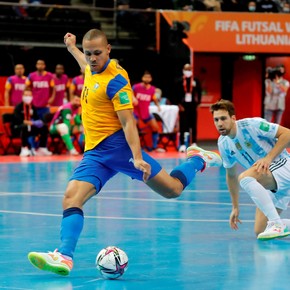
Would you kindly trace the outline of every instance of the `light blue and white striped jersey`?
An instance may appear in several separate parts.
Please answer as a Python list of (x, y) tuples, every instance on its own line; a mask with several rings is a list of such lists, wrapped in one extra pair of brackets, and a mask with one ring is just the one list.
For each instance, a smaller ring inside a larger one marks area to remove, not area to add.
[[(218, 145), (219, 151), (223, 160), (223, 166), (226, 168), (232, 168), (237, 162), (248, 170), (257, 160), (266, 156), (269, 151), (273, 148), (277, 140), (275, 137), (278, 129), (279, 124), (270, 123), (261, 118), (247, 118), (236, 121), (237, 129), (237, 134), (233, 139), (228, 136), (220, 136), (218, 140)], [(284, 149), (283, 152), (274, 160), (276, 161), (282, 158), (289, 158), (289, 153)]]

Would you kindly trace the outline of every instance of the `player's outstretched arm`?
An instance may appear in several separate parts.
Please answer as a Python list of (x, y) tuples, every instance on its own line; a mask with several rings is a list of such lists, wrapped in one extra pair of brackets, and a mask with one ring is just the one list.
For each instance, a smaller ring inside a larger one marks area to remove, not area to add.
[(87, 64), (84, 54), (80, 51), (76, 45), (76, 36), (70, 33), (67, 33), (64, 37), (64, 42), (69, 52), (71, 53), (78, 63), (82, 71), (83, 72), (84, 72)]
[(131, 110), (127, 109), (129, 110), (125, 110), (117, 111), (117, 113), (118, 117), (122, 125), (126, 139), (127, 142), (132, 152), (134, 163), (135, 168), (143, 172), (143, 181), (146, 182), (150, 176), (151, 174), (151, 167), (148, 163), (143, 160), (139, 136), (135, 121)]
[(234, 166), (234, 167), (226, 169), (226, 179), (228, 188), (231, 196), (232, 204), (232, 211), (230, 215), (230, 221), (229, 219), (230, 226), (232, 229), (237, 230), (238, 228), (238, 223), (242, 223), (241, 222), (239, 218), (239, 184), (236, 170), (236, 166)]

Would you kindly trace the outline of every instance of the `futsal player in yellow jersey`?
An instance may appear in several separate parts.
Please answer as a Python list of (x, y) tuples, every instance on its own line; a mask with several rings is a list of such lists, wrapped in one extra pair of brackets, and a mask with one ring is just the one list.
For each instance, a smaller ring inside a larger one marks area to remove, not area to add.
[(221, 166), (222, 162), (220, 156), (213, 152), (204, 150), (198, 147), (189, 147), (187, 151), (187, 161), (176, 167), (169, 175), (157, 162), (141, 149), (138, 132), (133, 114), (133, 107), (132, 102), (133, 94), (127, 72), (115, 61), (110, 59), (111, 47), (108, 43), (106, 35), (101, 30), (93, 29), (84, 34), (82, 45), (83, 53), (76, 47), (76, 36), (68, 32), (64, 37), (64, 41), (68, 49), (85, 73), (85, 82), (81, 97), (82, 117), (85, 135), (85, 152), (82, 160), (75, 170), (67, 186), (63, 201), (63, 218), (61, 224), (61, 244), (55, 252), (30, 252), (27, 257), (35, 267), (61, 275), (68, 275), (73, 267), (73, 257), (76, 245), (82, 230), (84, 221), (83, 212), (83, 206), (92, 196), (98, 193), (108, 180), (119, 172), (126, 174), (132, 178), (143, 181), (154, 191), (166, 198), (177, 198), (183, 190), (192, 181), (197, 171), (203, 171), (206, 166)]

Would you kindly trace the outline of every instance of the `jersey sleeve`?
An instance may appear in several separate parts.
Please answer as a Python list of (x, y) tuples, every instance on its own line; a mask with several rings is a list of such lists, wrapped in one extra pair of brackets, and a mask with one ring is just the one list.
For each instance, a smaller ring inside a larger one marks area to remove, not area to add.
[(221, 156), (224, 168), (232, 168), (237, 162), (237, 161), (232, 155), (232, 153), (229, 145), (224, 138), (220, 137), (218, 140), (218, 146), (219, 152)]
[(269, 122), (264, 119), (260, 118), (253, 118), (251, 122), (252, 123), (251, 126), (253, 126), (258, 132), (260, 138), (268, 138), (272, 139), (276, 138), (276, 136), (279, 126), (278, 124), (272, 123)]
[(5, 85), (5, 89), (6, 89), (10, 90), (12, 87), (12, 82), (11, 77), (9, 77), (6, 82)]
[(29, 74), (25, 81), (25, 85), (28, 86), (30, 86), (32, 82), (31, 81), (31, 75)]
[(70, 90), (75, 91), (76, 87), (76, 78), (73, 78), (71, 82), (70, 83), (70, 87), (69, 85)]
[(108, 84), (106, 93), (113, 103), (115, 112), (116, 111), (128, 109), (133, 109), (133, 105), (132, 101), (133, 97), (133, 92), (130, 84), (128, 80), (123, 75), (119, 74), (114, 78)]

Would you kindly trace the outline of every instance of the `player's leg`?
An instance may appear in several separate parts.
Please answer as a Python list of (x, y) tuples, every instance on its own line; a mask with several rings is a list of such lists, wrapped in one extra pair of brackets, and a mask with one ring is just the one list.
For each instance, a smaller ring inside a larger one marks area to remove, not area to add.
[(100, 191), (102, 186), (106, 183), (106, 181), (116, 174), (116, 172), (105, 167), (94, 155), (93, 149), (92, 151), (85, 152), (83, 160), (75, 170), (67, 187), (63, 200), (63, 218), (61, 224), (61, 243), (58, 251), (46, 253), (40, 252), (33, 252), (29, 253), (28, 258), (34, 266), (42, 270), (53, 272), (60, 275), (68, 275), (73, 267), (73, 263), (72, 260), (77, 243), (83, 227), (84, 220), (83, 211), (82, 209), (87, 200)]
[(264, 118), (269, 122), (271, 122), (273, 117), (273, 113), (274, 114), (272, 110), (266, 109), (264, 111)]
[(277, 110), (275, 116), (274, 123), (281, 124), (281, 122), (283, 114), (284, 111), (282, 110)]
[(277, 190), (277, 184), (273, 175), (269, 170), (268, 174), (262, 174), (256, 171), (254, 167), (252, 167), (241, 174), (240, 173), (239, 179), (241, 187), (247, 192), (253, 201), (261, 211), (266, 216), (268, 220), (266, 229), (258, 235), (258, 239), (265, 240), (286, 236), (290, 234), (287, 227), (285, 226), (278, 213), (270, 194), (268, 190)]
[(28, 258), (34, 266), (42, 270), (53, 272), (60, 275), (68, 275), (74, 265), (72, 260), (75, 248), (83, 227), (84, 219), (82, 208), (86, 201), (95, 194), (96, 190), (95, 186), (90, 183), (82, 181), (72, 180), (68, 184), (63, 201), (63, 217), (61, 225), (61, 244), (58, 250), (49, 253), (35, 252), (29, 252)]
[[(162, 168), (158, 162), (145, 152), (142, 150), (142, 156), (145, 161), (151, 165), (151, 174), (146, 184), (156, 192), (167, 198), (175, 198), (179, 196), (184, 188), (192, 181), (198, 171), (203, 171), (206, 166), (221, 166), (222, 162), (221, 157), (216, 153), (211, 151), (207, 151), (195, 146), (193, 146), (188, 148), (187, 155), (187, 160), (173, 169), (170, 174), (169, 174)], [(113, 155), (107, 165), (116, 170), (130, 176), (131, 178), (143, 181), (143, 172), (135, 168), (132, 153), (127, 143), (124, 146), (120, 147), (112, 153)], [(122, 151), (122, 155), (118, 153)]]
[(189, 129), (187, 125), (186, 119), (186, 115), (183, 107), (182, 106), (183, 110), (179, 110), (179, 152), (184, 153), (185, 153), (187, 148), (186, 148), (184, 136), (186, 131), (189, 131)]
[(172, 170), (170, 174), (169, 174), (163, 169), (155, 176), (146, 183), (153, 190), (161, 195), (166, 198), (174, 198), (178, 197), (181, 193), (191, 182), (195, 176), (198, 171), (203, 171), (205, 167), (216, 166), (221, 166), (222, 163), (221, 158), (217, 153), (211, 151), (207, 151), (200, 148), (201, 147), (193, 146), (187, 149), (187, 160), (183, 163)]
[(159, 136), (159, 129), (158, 124), (155, 118), (151, 115), (150, 116), (148, 119), (144, 120), (145, 123), (149, 125), (152, 131), (152, 149), (155, 150), (157, 148)]
[(71, 139), (70, 131), (68, 126), (64, 123), (59, 123), (61, 124), (52, 125), (50, 129), (50, 132), (53, 134), (58, 133), (61, 137), (66, 146), (67, 150), (73, 155), (78, 155), (78, 153), (75, 148)]
[(256, 235), (257, 236), (264, 231), (267, 225), (268, 219), (264, 214), (259, 208), (256, 208), (255, 220), (254, 227), (254, 231)]
[[(264, 231), (267, 226), (268, 219), (264, 214), (259, 208), (256, 208), (255, 220), (254, 227), (254, 231), (256, 235), (257, 236)], [(278, 209), (276, 209), (279, 215), (281, 214), (282, 210), (277, 208)], [(284, 221), (284, 219), (281, 220)]]

